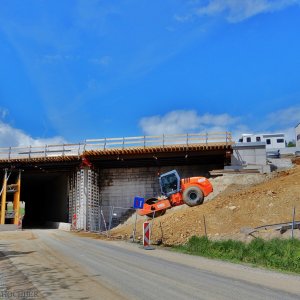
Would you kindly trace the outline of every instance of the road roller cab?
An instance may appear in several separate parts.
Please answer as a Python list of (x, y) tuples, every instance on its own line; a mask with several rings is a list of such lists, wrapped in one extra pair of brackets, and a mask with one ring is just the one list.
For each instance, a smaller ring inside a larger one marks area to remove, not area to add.
[(181, 179), (176, 169), (171, 171), (160, 175), (159, 180), (162, 196), (157, 198), (151, 198), (146, 200), (143, 208), (137, 212), (141, 215), (146, 215), (150, 217), (152, 216), (156, 217), (164, 214), (166, 210), (172, 207), (184, 204), (186, 204), (189, 206), (194, 206), (199, 205), (203, 203), (205, 197), (213, 191), (213, 187), (207, 178), (203, 177), (193, 177)]

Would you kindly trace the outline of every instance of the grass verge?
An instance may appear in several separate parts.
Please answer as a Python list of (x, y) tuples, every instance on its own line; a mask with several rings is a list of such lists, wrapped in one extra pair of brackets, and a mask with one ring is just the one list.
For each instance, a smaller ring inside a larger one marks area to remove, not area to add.
[(205, 237), (200, 237), (192, 236), (186, 245), (174, 246), (175, 251), (212, 258), (216, 258), (233, 262), (240, 262), (284, 271), (289, 272), (300, 273), (300, 240), (292, 239), (285, 240), (279, 239), (274, 239), (267, 241), (259, 238), (252, 241), (248, 244), (238, 241), (231, 240), (219, 241), (212, 241)]

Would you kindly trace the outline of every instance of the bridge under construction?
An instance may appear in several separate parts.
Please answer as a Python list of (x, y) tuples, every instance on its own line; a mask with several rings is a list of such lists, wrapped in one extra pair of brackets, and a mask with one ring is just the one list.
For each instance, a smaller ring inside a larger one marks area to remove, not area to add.
[[(158, 174), (174, 169), (183, 177), (202, 176), (209, 177), (209, 171), (218, 168), (222, 168), (229, 163), (233, 143), (230, 132), (171, 135), (97, 139), (75, 144), (49, 145), (33, 147), (18, 147), (0, 148), (0, 167), (2, 171), (2, 180), (0, 224), (19, 224), (23, 221), (23, 226), (42, 226), (49, 222), (70, 222), (75, 229), (95, 231), (99, 230), (100, 207), (116, 206), (124, 208), (122, 214), (126, 214), (126, 208), (130, 209), (134, 196), (150, 197), (157, 196), (160, 192), (157, 178)], [(26, 212), (23, 220), (24, 206)], [(109, 210), (104, 213), (109, 215)]]

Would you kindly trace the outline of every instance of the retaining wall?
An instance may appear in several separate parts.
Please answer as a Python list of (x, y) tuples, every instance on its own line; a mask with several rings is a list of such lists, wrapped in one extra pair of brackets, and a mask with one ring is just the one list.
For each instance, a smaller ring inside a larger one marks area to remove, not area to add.
[(161, 194), (158, 179), (158, 173), (162, 173), (176, 169), (178, 172), (181, 178), (197, 176), (202, 176), (209, 177), (208, 171), (213, 169), (216, 166), (202, 166), (192, 165), (190, 166), (185, 166), (155, 167), (134, 168), (114, 169), (105, 169), (99, 170), (100, 188), (100, 201), (102, 205), (109, 205), (123, 207), (132, 207), (134, 196), (140, 196), (146, 198), (155, 197)]

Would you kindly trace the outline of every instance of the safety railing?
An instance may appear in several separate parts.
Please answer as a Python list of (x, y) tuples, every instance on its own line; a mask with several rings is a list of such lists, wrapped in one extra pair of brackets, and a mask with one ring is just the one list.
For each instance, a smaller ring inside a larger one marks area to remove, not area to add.
[(79, 156), (86, 151), (93, 150), (103, 150), (115, 148), (123, 149), (127, 148), (140, 147), (144, 148), (154, 146), (159, 146), (163, 147), (173, 145), (181, 145), (188, 146), (194, 144), (202, 144), (219, 143), (232, 144), (231, 132), (213, 132), (211, 133), (194, 133), (171, 135), (146, 136), (113, 138), (91, 139), (84, 140), (86, 142), (75, 144), (44, 145), (42, 146), (10, 147), (0, 148), (0, 160), (21, 159), (72, 156)]
[(121, 138), (112, 138), (94, 139), (90, 139), (86, 140), (85, 146), (85, 150), (94, 150), (95, 148), (100, 149), (120, 148), (143, 147), (157, 146), (180, 145), (202, 144), (215, 143), (220, 142), (228, 144), (232, 142), (231, 132), (214, 132), (212, 133), (195, 133), (166, 135), (152, 136), (125, 137)]
[(80, 144), (68, 144), (52, 145), (34, 146), (14, 147), (4, 148), (0, 148), (0, 160), (6, 159), (10, 160), (11, 159), (21, 159), (40, 158), (49, 157), (72, 156), (80, 156), (84, 150), (84, 143)]

